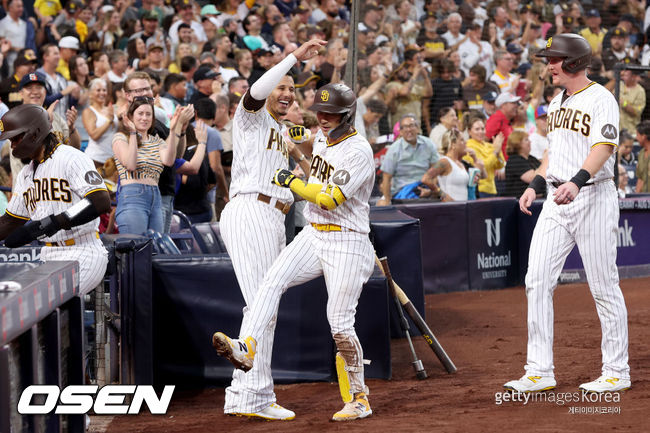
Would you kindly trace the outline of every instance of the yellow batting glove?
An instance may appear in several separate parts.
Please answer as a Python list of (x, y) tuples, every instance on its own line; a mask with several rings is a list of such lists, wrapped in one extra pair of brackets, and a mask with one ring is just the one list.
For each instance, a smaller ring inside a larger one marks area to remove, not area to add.
[(289, 188), (291, 183), (296, 177), (291, 171), (284, 169), (278, 169), (275, 174), (273, 180), (272, 178), (272, 183), (278, 186), (282, 187)]
[(300, 144), (305, 142), (310, 139), (311, 131), (303, 126), (293, 126), (288, 129), (288, 136), (293, 143)]

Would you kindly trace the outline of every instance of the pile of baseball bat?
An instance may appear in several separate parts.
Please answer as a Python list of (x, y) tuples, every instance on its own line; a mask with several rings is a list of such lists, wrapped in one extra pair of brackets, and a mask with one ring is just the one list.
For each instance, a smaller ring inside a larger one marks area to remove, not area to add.
[(426, 379), (427, 374), (423, 366), (422, 362), (418, 357), (412, 342), (409, 330), (410, 326), (404, 314), (404, 310), (415, 324), (421, 333), (421, 335), (438, 358), (449, 374), (454, 373), (458, 370), (438, 341), (429, 327), (400, 286), (393, 279), (388, 264), (388, 260), (385, 256), (380, 259), (375, 255), (375, 261), (386, 278), (400, 318), (400, 325), (406, 336), (414, 360), (412, 364), (416, 373), (416, 377), (421, 380)]

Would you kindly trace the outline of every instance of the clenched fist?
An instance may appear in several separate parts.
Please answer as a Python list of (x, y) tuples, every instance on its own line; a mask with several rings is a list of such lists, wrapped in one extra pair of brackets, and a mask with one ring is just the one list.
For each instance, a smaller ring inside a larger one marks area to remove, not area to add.
[(280, 169), (276, 171), (272, 183), (280, 187), (289, 188), (291, 183), (296, 177), (291, 171), (284, 169)]
[(288, 129), (288, 135), (291, 140), (292, 141), (297, 144), (303, 143), (309, 140), (311, 133), (311, 131), (303, 126), (294, 126)]

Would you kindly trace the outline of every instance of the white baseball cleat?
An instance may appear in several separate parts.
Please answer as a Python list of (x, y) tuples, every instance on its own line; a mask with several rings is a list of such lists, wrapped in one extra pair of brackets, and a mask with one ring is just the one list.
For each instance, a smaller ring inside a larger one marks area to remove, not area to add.
[(283, 407), (276, 403), (274, 403), (262, 410), (254, 413), (239, 413), (237, 412), (228, 414), (231, 415), (255, 418), (262, 418), (268, 420), (276, 420), (285, 421), (292, 420), (296, 417), (294, 412)]
[(227, 359), (238, 369), (240, 369), (246, 372), (252, 369), (254, 358), (256, 351), (256, 340), (252, 337), (248, 337), (244, 339), (232, 339), (220, 332), (216, 332), (212, 338), (212, 346), (216, 349), (217, 354)]
[(625, 391), (631, 387), (631, 381), (628, 379), (621, 379), (603, 375), (597, 379), (591, 382), (581, 384), (578, 389), (588, 392), (596, 392), (594, 393), (608, 392)]
[(554, 377), (544, 376), (524, 375), (519, 379), (510, 381), (504, 384), (504, 389), (520, 392), (535, 392), (546, 391), (555, 388), (557, 384)]

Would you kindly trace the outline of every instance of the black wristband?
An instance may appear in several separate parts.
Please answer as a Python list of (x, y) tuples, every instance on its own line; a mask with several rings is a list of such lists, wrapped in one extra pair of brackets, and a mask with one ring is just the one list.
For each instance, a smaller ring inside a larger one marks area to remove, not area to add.
[(537, 194), (541, 194), (543, 193), (546, 186), (546, 182), (545, 178), (540, 175), (536, 175), (532, 181), (530, 183), (528, 187), (534, 189), (534, 190)]
[(580, 169), (574, 176), (574, 177), (570, 179), (570, 182), (574, 183), (580, 189), (584, 186), (591, 177), (590, 173), (586, 170), (584, 169)]

